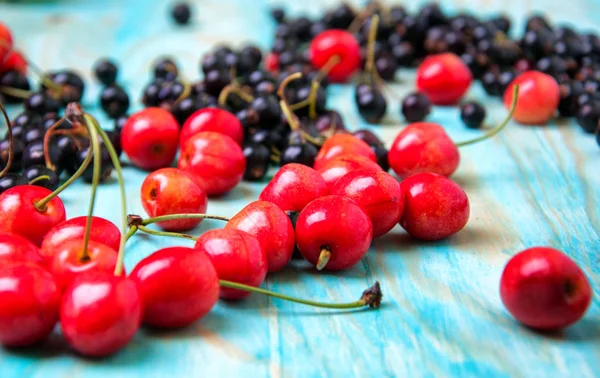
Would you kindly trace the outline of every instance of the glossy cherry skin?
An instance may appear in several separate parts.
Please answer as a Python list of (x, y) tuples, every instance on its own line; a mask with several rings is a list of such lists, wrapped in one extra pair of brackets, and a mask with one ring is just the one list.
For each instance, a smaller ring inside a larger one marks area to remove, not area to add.
[(316, 265), (322, 249), (326, 248), (330, 250), (331, 256), (324, 269), (334, 271), (345, 270), (358, 263), (367, 252), (373, 238), (373, 229), (369, 217), (355, 202), (347, 198), (335, 195), (330, 195), (314, 200), (301, 211), (296, 223), (296, 242), (299, 250), (303, 257), (312, 264)]
[(315, 199), (329, 194), (329, 190), (326, 183), (318, 172), (311, 168), (304, 165), (293, 163), (289, 163), (280, 168), (272, 179), (265, 187), (259, 195), (259, 200), (270, 202), (274, 204), (284, 211), (300, 211), (309, 203)]
[(513, 80), (505, 90), (503, 100), (505, 107), (509, 109), (513, 99), (514, 84), (519, 84), (519, 94), (513, 118), (519, 123), (529, 125), (542, 125), (547, 123), (556, 113), (560, 100), (560, 91), (559, 86), (555, 79), (551, 76), (538, 71), (526, 71)]
[(225, 110), (217, 108), (205, 108), (197, 111), (190, 116), (184, 124), (180, 136), (180, 147), (183, 149), (191, 137), (200, 132), (217, 132), (228, 136), (241, 146), (243, 139), (243, 129), (242, 125), (236, 116)]
[(405, 179), (400, 183), (405, 199), (405, 208), (399, 224), (414, 238), (425, 240), (438, 240), (446, 238), (460, 231), (466, 224), (470, 215), (470, 207), (468, 197), (461, 187), (453, 181), (443, 176), (432, 173), (419, 173)]
[(350, 134), (335, 134), (325, 142), (319, 151), (315, 159), (314, 169), (319, 169), (328, 161), (343, 155), (359, 155), (367, 158), (377, 163), (377, 158), (375, 154), (368, 144), (356, 137)]
[(74, 278), (85, 273), (92, 272), (103, 272), (110, 273), (114, 272), (117, 260), (117, 251), (100, 242), (89, 241), (88, 248), (89, 259), (81, 262), (80, 255), (83, 248), (83, 239), (68, 240), (57, 246), (51, 252), (52, 260), (47, 263), (48, 269), (54, 276), (59, 289), (62, 291), (67, 288)]
[(30, 241), (19, 235), (8, 233), (0, 233), (0, 264), (4, 264), (9, 261), (30, 262), (39, 264), (43, 264), (44, 261), (40, 253), (40, 249)]
[(267, 54), (264, 61), (264, 65), (266, 69), (270, 72), (274, 73), (278, 71), (279, 69), (279, 55), (271, 52), (272, 53)]
[(77, 352), (87, 357), (104, 357), (115, 353), (127, 345), (134, 336), (140, 326), (142, 315), (142, 305), (140, 292), (135, 283), (127, 277), (104, 272), (89, 272), (76, 278), (67, 289), (63, 296), (60, 311), (61, 330), (68, 344)]
[(215, 196), (225, 194), (236, 186), (241, 180), (245, 171), (246, 163), (245, 157), (240, 147), (234, 140), (227, 136), (216, 132), (200, 132), (193, 136), (182, 150), (178, 166), (181, 169), (190, 173), (196, 177), (197, 181), (205, 191), (208, 196)]
[(0, 194), (0, 232), (14, 233), (23, 236), (35, 244), (40, 246), (45, 235), (54, 227), (66, 219), (66, 214), (64, 205), (59, 197), (54, 197), (46, 206), (45, 210), (41, 211), (36, 208), (34, 203), (44, 198), (52, 192), (44, 187), (29, 185), (23, 185), (14, 187)]
[[(172, 214), (191, 213), (205, 213), (207, 208), (207, 196), (195, 177), (189, 173), (179, 169), (173, 168), (163, 168), (148, 175), (142, 184), (141, 191), (141, 198), (144, 209), (149, 216), (153, 217)], [(178, 232), (190, 230), (197, 226), (203, 219), (182, 219), (177, 220), (158, 222), (157, 225), (165, 230)]]
[[(264, 282), (268, 268), (267, 257), (257, 239), (248, 233), (233, 228), (208, 230), (196, 240), (195, 248), (207, 255), (211, 261), (220, 279), (258, 287)], [(227, 288), (221, 288), (219, 296), (224, 299), (235, 300), (247, 297), (250, 292)]]
[(219, 285), (217, 273), (208, 256), (201, 251), (192, 248), (180, 247), (172, 247), (159, 250), (139, 262), (134, 269), (130, 276), (137, 284), (140, 290), (144, 309), (143, 322), (147, 325), (164, 328), (176, 328), (188, 326), (198, 320), (209, 312), (217, 302), (219, 295)]
[(178, 123), (172, 114), (165, 109), (151, 107), (142, 110), (130, 116), (123, 126), (121, 133), (121, 145), (123, 150), (127, 155), (133, 164), (142, 169), (150, 171), (169, 166), (173, 161), (178, 150), (179, 136), (179, 127)]
[(290, 260), (294, 250), (295, 244), (295, 238), (293, 226), (288, 216), (277, 206), (272, 203), (265, 201), (256, 201), (250, 203), (229, 220), (224, 229), (235, 229), (243, 231), (255, 237), (266, 255), (268, 267), (268, 272), (277, 272), (284, 268)]
[(24, 262), (9, 262), (0, 264), (0, 344), (10, 347), (20, 347), (29, 346), (41, 342), (51, 333), (59, 317), (60, 294), (54, 279), (51, 274), (42, 268), (39, 264)]
[(9, 28), (4, 24), (0, 22), (0, 63), (4, 61), (4, 60), (12, 49), (13, 47), (13, 38)]
[(342, 155), (326, 162), (317, 170), (321, 175), (327, 184), (330, 191), (339, 179), (344, 176), (349, 172), (361, 169), (366, 169), (376, 171), (382, 171), (381, 167), (376, 163), (369, 159), (360, 155)]
[(16, 71), (26, 76), (28, 66), (26, 61), (22, 54), (18, 52), (13, 50), (13, 51), (9, 52), (6, 58), (2, 64), (0, 61), (0, 72)]
[[(65, 221), (52, 228), (46, 235), (43, 240), (41, 247), (41, 252), (42, 256), (46, 261), (50, 262), (54, 259), (54, 254), (58, 249), (62, 249), (64, 243), (75, 240), (80, 241), (84, 240), (87, 216), (79, 216)], [(91, 225), (90, 240), (105, 245), (114, 251), (118, 251), (120, 244), (121, 232), (115, 224), (101, 217), (93, 216)]]
[(424, 172), (431, 172), (446, 176), (450, 176), (458, 167), (460, 160), (460, 154), (457, 146), (449, 137), (442, 126), (435, 123), (425, 122), (411, 123), (401, 131), (395, 139), (388, 153), (388, 161), (390, 166), (399, 177), (404, 178), (417, 173)]
[(317, 35), (311, 42), (309, 48), (310, 61), (313, 67), (320, 69), (327, 64), (330, 59), (335, 56), (339, 57), (339, 62), (332, 67), (327, 76), (330, 81), (339, 83), (347, 81), (360, 67), (361, 62), (360, 45), (354, 36), (350, 33), (346, 31), (333, 29), (324, 31)]
[(470, 70), (457, 55), (450, 53), (443, 53), (426, 57), (417, 69), (416, 78), (416, 85), (418, 90), (424, 93), (434, 105), (453, 105), (457, 103), (467, 91), (472, 81), (472, 75)]
[(389, 174), (381, 170), (363, 169), (359, 169), (350, 172), (338, 180), (331, 190), (332, 194), (341, 196), (353, 200), (367, 215), (370, 219), (372, 224), (374, 238), (381, 236), (389, 232), (399, 221), (404, 211), (405, 201), (403, 192), (397, 180)]

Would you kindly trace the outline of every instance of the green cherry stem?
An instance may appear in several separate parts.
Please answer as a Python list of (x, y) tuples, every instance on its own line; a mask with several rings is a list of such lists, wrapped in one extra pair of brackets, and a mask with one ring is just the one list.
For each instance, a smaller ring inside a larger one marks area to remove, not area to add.
[(490, 138), (494, 136), (504, 129), (507, 125), (511, 119), (516, 107), (519, 94), (519, 86), (514, 84), (513, 93), (512, 93), (513, 97), (510, 109), (507, 115), (503, 121), (498, 125), (487, 132), (483, 135), (479, 137), (469, 140), (457, 143), (456, 144), (457, 147), (461, 147), (474, 144), (485, 140)]
[[(184, 219), (210, 219), (219, 220), (227, 222), (231, 219), (221, 216), (205, 214), (193, 213), (182, 213), (180, 214), (173, 214), (154, 217), (150, 218), (142, 219), (135, 215), (129, 215), (128, 219), (130, 225), (139, 226), (147, 226), (147, 225), (163, 221), (177, 220)], [(139, 218), (142, 221), (138, 221)]]
[(371, 17), (371, 21), (368, 38), (367, 51), (367, 59), (365, 65), (365, 69), (366, 73), (372, 76), (374, 71), (375, 45), (376, 39), (379, 22), (379, 16), (376, 14)]
[(125, 242), (126, 242), (135, 234), (137, 230), (137, 226), (131, 226), (128, 231), (125, 237)]
[(42, 175), (35, 178), (28, 182), (28, 185), (34, 185), (34, 184), (44, 180), (50, 180), (50, 176), (46, 175)]
[(14, 157), (14, 150), (13, 141), (12, 126), (10, 120), (3, 104), (0, 102), (0, 110), (2, 113), (7, 124), (7, 128), (9, 144), (9, 149), (5, 167), (0, 171), (0, 177), (2, 177), (10, 168), (12, 164)]
[(197, 238), (191, 235), (182, 233), (170, 232), (162, 231), (158, 231), (150, 229), (145, 226), (141, 225), (140, 225), (136, 227), (138, 230), (150, 235), (160, 236), (175, 237), (182, 238), (190, 240), (196, 240)]
[(367, 306), (374, 308), (379, 308), (383, 296), (380, 287), (379, 282), (377, 282), (372, 286), (364, 291), (360, 300), (348, 303), (327, 303), (297, 298), (263, 289), (229, 281), (223, 280), (219, 280), (220, 286), (228, 288), (236, 289), (264, 295), (284, 300), (302, 304), (315, 307), (334, 309), (350, 309), (361, 308)]
[(0, 93), (1, 93), (14, 97), (22, 99), (28, 99), (31, 95), (33, 92), (30, 91), (17, 88), (4, 86), (0, 86)]

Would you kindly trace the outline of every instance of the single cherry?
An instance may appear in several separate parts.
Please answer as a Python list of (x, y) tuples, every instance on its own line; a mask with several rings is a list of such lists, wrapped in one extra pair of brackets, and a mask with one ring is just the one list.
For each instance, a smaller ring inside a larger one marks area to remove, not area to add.
[[(64, 243), (71, 241), (83, 241), (85, 234), (87, 216), (79, 216), (65, 221), (50, 229), (42, 241), (41, 250), (42, 257), (49, 263), (53, 260), (55, 252), (63, 247)], [(101, 217), (93, 216), (91, 222), (90, 240), (97, 243), (103, 244), (116, 252), (119, 248), (121, 234), (117, 226), (113, 223)]]
[(204, 253), (196, 249), (183, 247), (172, 247), (159, 250), (139, 262), (129, 276), (136, 282), (141, 292), (143, 307), (143, 322), (148, 325), (165, 328), (174, 328), (183, 327), (191, 324), (207, 314), (217, 302), (219, 295), (219, 283), (217, 273), (208, 256)]
[(296, 223), (296, 242), (302, 256), (319, 270), (325, 269), (334, 271), (347, 269), (358, 263), (367, 252), (373, 238), (373, 230), (370, 219), (364, 211), (350, 199), (335, 195), (329, 195), (315, 200), (308, 204), (301, 212)]
[(505, 91), (503, 100), (506, 108), (509, 108), (514, 96), (513, 86), (520, 85), (519, 96), (514, 114), (514, 117), (517, 122), (528, 125), (542, 125), (547, 123), (556, 113), (560, 100), (560, 89), (558, 84), (552, 76), (536, 71), (526, 71), (511, 82)]
[(231, 228), (243, 231), (255, 237), (266, 255), (268, 266), (268, 272), (276, 272), (282, 270), (290, 260), (294, 250), (295, 244), (295, 240), (294, 229), (288, 216), (277, 206), (271, 202), (263, 201), (254, 201), (247, 205), (234, 216), (230, 220), (226, 225), (225, 230)]
[(317, 170), (321, 175), (327, 184), (329, 189), (331, 190), (338, 180), (349, 172), (361, 169), (366, 169), (376, 171), (381, 171), (382, 169), (377, 163), (361, 155), (352, 155), (348, 154), (346, 155), (342, 155), (326, 162)]
[(236, 116), (225, 110), (218, 108), (205, 108), (197, 111), (190, 116), (184, 124), (180, 136), (179, 143), (181, 148), (184, 149), (189, 139), (200, 132), (217, 132), (231, 137), (237, 144), (241, 145), (243, 141), (243, 130), (242, 125)]
[(5, 233), (0, 233), (0, 262), (3, 264), (9, 261), (31, 262), (34, 263), (43, 264), (44, 261), (40, 253), (40, 249), (29, 240), (17, 234)]
[(327, 65), (331, 66), (327, 75), (328, 79), (333, 82), (345, 82), (360, 68), (361, 60), (360, 45), (354, 36), (350, 33), (346, 31), (333, 29), (324, 31), (317, 35), (310, 43), (309, 49), (310, 63), (317, 69), (324, 69)]
[[(266, 255), (258, 241), (255, 237), (245, 232), (233, 228), (215, 229), (206, 232), (199, 237), (194, 248), (203, 252), (209, 257), (217, 273), (219, 279), (230, 281), (256, 287), (260, 287), (266, 276), (268, 268)], [(224, 299), (237, 300), (248, 296), (251, 292), (225, 288), (221, 288), (219, 296)]]
[(272, 52), (268, 54), (267, 54), (264, 60), (264, 65), (265, 67), (268, 71), (273, 73), (278, 71), (279, 69), (279, 55)]
[(0, 232), (14, 233), (23, 236), (37, 245), (40, 246), (45, 235), (54, 227), (66, 219), (65, 207), (62, 201), (57, 197), (52, 198), (42, 209), (38, 209), (34, 204), (52, 193), (50, 190), (42, 187), (30, 185), (20, 185), (7, 190), (0, 195)]
[(350, 171), (336, 182), (331, 191), (332, 194), (342, 196), (353, 200), (370, 218), (373, 228), (373, 237), (379, 237), (389, 232), (399, 221), (404, 211), (405, 202), (404, 195), (399, 183), (390, 175), (382, 170), (364, 169)]
[(466, 224), (470, 215), (470, 209), (468, 197), (461, 187), (453, 181), (441, 175), (430, 173), (418, 173), (405, 179), (400, 183), (405, 199), (405, 208), (399, 224), (414, 238), (425, 240), (438, 240), (446, 238), (460, 231)]
[(0, 62), (3, 62), (7, 57), (9, 53), (13, 47), (13, 38), (10, 29), (4, 24), (0, 22)]
[(500, 292), (502, 301), (508, 310), (518, 321), (531, 328), (542, 330), (556, 330), (564, 328), (578, 321), (584, 314), (591, 303), (592, 291), (590, 284), (583, 271), (570, 257), (558, 250), (548, 247), (532, 247), (524, 250), (513, 256), (504, 268), (500, 283)]
[(186, 144), (181, 153), (178, 165), (179, 168), (190, 173), (196, 177), (197, 181), (209, 196), (215, 196), (224, 194), (234, 188), (241, 180), (244, 174), (246, 163), (244, 155), (240, 147), (234, 140), (227, 136), (216, 132), (200, 132), (193, 136)]
[(178, 149), (179, 137), (179, 126), (176, 120), (170, 112), (161, 108), (150, 107), (140, 111), (130, 116), (123, 127), (121, 134), (121, 144), (122, 148), (134, 165), (142, 169), (149, 171), (169, 166), (174, 159)]
[(329, 191), (326, 183), (318, 172), (311, 168), (301, 164), (291, 163), (280, 168), (272, 179), (265, 187), (259, 195), (259, 200), (270, 202), (276, 205), (283, 211), (300, 211), (309, 203), (315, 199), (321, 197), (328, 195)]
[(3, 72), (14, 71), (18, 72), (23, 75), (27, 75), (28, 66), (27, 62), (21, 53), (13, 50), (8, 53), (3, 63), (0, 63), (0, 72), (5, 73)]
[(60, 296), (57, 286), (51, 274), (37, 264), (24, 262), (9, 262), (0, 265), (0, 344), (9, 347), (20, 347), (29, 346), (41, 342), (52, 332), (58, 319), (59, 312)]
[(369, 145), (358, 138), (350, 134), (335, 134), (325, 142), (319, 151), (315, 160), (314, 167), (315, 169), (319, 169), (323, 164), (332, 159), (344, 155), (358, 155), (363, 156), (375, 162), (377, 161), (377, 157)]
[[(205, 213), (207, 208), (207, 195), (194, 175), (179, 169), (173, 168), (163, 168), (153, 172), (147, 176), (142, 184), (141, 191), (141, 198), (144, 209), (150, 217), (182, 213)], [(167, 231), (185, 231), (195, 228), (203, 219), (179, 219), (175, 220), (157, 222), (158, 226)]]
[(443, 53), (426, 57), (417, 69), (416, 78), (416, 83), (417, 89), (425, 94), (434, 105), (453, 105), (457, 103), (467, 91), (472, 81), (472, 75), (469, 69), (458, 56), (452, 53)]
[(142, 310), (141, 295), (134, 281), (126, 277), (104, 272), (88, 272), (77, 277), (66, 290), (63, 296), (60, 311), (61, 330), (67, 342), (76, 352), (89, 357), (104, 357), (115, 353), (129, 343), (139, 328), (142, 316)]

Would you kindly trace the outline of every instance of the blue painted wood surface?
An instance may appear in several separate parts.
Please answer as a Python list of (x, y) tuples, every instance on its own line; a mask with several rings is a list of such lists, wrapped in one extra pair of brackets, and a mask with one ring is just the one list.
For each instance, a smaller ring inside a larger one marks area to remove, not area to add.
[[(453, 177), (469, 194), (472, 210), (470, 224), (457, 236), (440, 243), (421, 243), (410, 240), (399, 226), (375, 243), (361, 264), (342, 274), (317, 273), (301, 263), (268, 278), (265, 287), (282, 292), (337, 302), (353, 299), (375, 280), (380, 280), (385, 296), (380, 311), (330, 312), (253, 296), (240, 303), (219, 303), (213, 312), (189, 329), (175, 332), (140, 331), (131, 345), (114, 357), (101, 361), (85, 360), (69, 352), (58, 331), (43, 348), (23, 351), (0, 350), (0, 377), (104, 377), (109, 376), (178, 377), (204, 376), (299, 377), (405, 376), (410, 377), (600, 377), (600, 227), (598, 162), (600, 151), (594, 140), (573, 123), (559, 122), (544, 128), (524, 127), (513, 123), (495, 140), (462, 149), (462, 165)], [(197, 0), (193, 25), (187, 28), (174, 27), (168, 15), (169, 2), (158, 0), (55, 1), (0, 3), (0, 19), (13, 29), (17, 45), (46, 70), (72, 66), (88, 79), (84, 106), (109, 126), (96, 105), (99, 88), (91, 79), (90, 70), (97, 57), (111, 56), (121, 64), (120, 81), (136, 100), (150, 75), (149, 66), (161, 54), (175, 55), (187, 78), (197, 78), (199, 57), (216, 43), (252, 41), (268, 49), (274, 27), (268, 13), (271, 2), (260, 0)], [(546, 244), (564, 250), (583, 267), (594, 287), (594, 301), (582, 321), (558, 335), (540, 335), (517, 325), (502, 306), (497, 289), (501, 272), (509, 257), (523, 248)], [(595, 29), (600, 15), (600, 0), (459, 0), (440, 2), (447, 11), (470, 10), (486, 16), (501, 11), (514, 18), (516, 30), (522, 30), (524, 15), (533, 10), (545, 11), (555, 22), (570, 22), (580, 28)], [(243, 183), (222, 199), (211, 199), (208, 211), (230, 216), (256, 197), (264, 184)], [(187, 243), (178, 240), (137, 236), (127, 245), (126, 266), (130, 271), (136, 262), (160, 247)], [(349, 87), (335, 86), (330, 89), (329, 105), (340, 110), (351, 130), (367, 126), (358, 118)], [(461, 125), (456, 108), (436, 108), (429, 120), (442, 123), (457, 141), (478, 135)], [(119, 207), (116, 182), (100, 187), (97, 214), (119, 223)], [(69, 217), (84, 215), (87, 207), (89, 186), (79, 182), (63, 194)], [(144, 214), (138, 194), (145, 173), (128, 167), (126, 174), (129, 213)], [(401, 126), (397, 101), (391, 101), (386, 124), (372, 128), (389, 143)], [(289, 12), (316, 15), (336, 1), (306, 0), (285, 3)], [(495, 123), (505, 115), (498, 100), (487, 99), (477, 83), (468, 96), (484, 101), (489, 109), (489, 123)], [(401, 95), (413, 89), (414, 71), (402, 70), (395, 88)], [(196, 233), (220, 224), (206, 221)], [(407, 7), (414, 9), (423, 1), (412, 1)]]

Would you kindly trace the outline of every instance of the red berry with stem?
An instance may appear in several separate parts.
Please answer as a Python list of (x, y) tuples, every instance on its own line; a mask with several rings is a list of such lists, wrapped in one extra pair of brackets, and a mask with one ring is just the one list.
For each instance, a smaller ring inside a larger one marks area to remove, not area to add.
[(553, 248), (545, 247), (533, 247), (522, 251), (512, 257), (505, 267), (501, 277), (500, 286), (500, 292), (502, 301), (508, 310), (518, 321), (531, 328), (542, 330), (558, 330), (577, 322), (584, 314), (591, 303), (592, 291), (590, 284), (582, 269), (568, 256), (562, 252)]
[(347, 198), (335, 195), (331, 195), (314, 200), (301, 211), (296, 223), (296, 243), (303, 257), (320, 270), (324, 269), (334, 271), (347, 269), (358, 263), (367, 252), (373, 238), (373, 229), (369, 217), (355, 202)]
[(426, 57), (417, 69), (416, 78), (416, 85), (418, 90), (426, 94), (430, 101), (435, 105), (453, 105), (459, 102), (459, 101), (467, 91), (472, 81), (472, 75), (470, 70), (457, 55), (450, 53), (443, 53)]
[(526, 71), (512, 81), (505, 91), (503, 99), (505, 107), (509, 108), (513, 100), (515, 84), (520, 87), (519, 96), (514, 114), (514, 119), (521, 124), (532, 125), (542, 125), (547, 123), (556, 113), (560, 100), (560, 89), (558, 84), (552, 76), (536, 71)]
[(218, 108), (205, 108), (197, 111), (190, 116), (184, 124), (181, 131), (179, 143), (183, 150), (190, 138), (200, 132), (215, 132), (229, 136), (237, 143), (241, 145), (243, 141), (243, 128), (241, 123), (236, 116), (225, 110)]
[(54, 227), (66, 219), (65, 206), (58, 196), (53, 198), (43, 206), (39, 206), (39, 202), (52, 193), (50, 190), (42, 187), (30, 185), (22, 185), (10, 189), (0, 194), (0, 232), (14, 233), (23, 236), (37, 245), (40, 246), (45, 235)]
[(61, 329), (66, 340), (73, 349), (84, 356), (95, 357), (104, 357), (115, 353), (129, 343), (139, 328), (142, 316), (142, 305), (140, 292), (135, 283), (129, 278), (104, 272), (89, 272), (77, 277), (66, 290), (63, 296), (60, 311)]
[(0, 233), (0, 263), (3, 264), (9, 261), (31, 262), (43, 265), (44, 261), (40, 253), (40, 249), (29, 240), (17, 234), (5, 233)]
[[(53, 260), (55, 252), (63, 247), (64, 244), (71, 241), (83, 241), (85, 235), (85, 231), (87, 220), (87, 216), (81, 216), (66, 220), (52, 228), (44, 237), (41, 247), (41, 253), (45, 260), (49, 262)], [(117, 226), (113, 223), (101, 217), (93, 216), (91, 222), (91, 227), (89, 240), (105, 245), (114, 251), (119, 249), (121, 234)]]
[(335, 134), (324, 143), (315, 159), (314, 169), (318, 169), (326, 162), (342, 155), (359, 155), (367, 158), (375, 162), (377, 161), (377, 157), (369, 145), (358, 138), (350, 134)]
[(399, 221), (404, 211), (405, 201), (400, 185), (397, 180), (387, 173), (381, 170), (363, 169), (359, 169), (350, 172), (337, 181), (332, 190), (332, 194), (342, 196), (353, 200), (367, 215), (371, 221), (373, 229), (373, 237), (379, 237), (389, 232)]
[(12, 35), (9, 28), (4, 24), (0, 22), (0, 64), (6, 58), (13, 47), (13, 40)]
[(365, 169), (375, 171), (382, 171), (382, 168), (378, 164), (363, 156), (359, 155), (342, 155), (326, 162), (317, 170), (321, 175), (327, 184), (329, 189), (331, 190), (339, 179), (344, 176), (349, 172), (361, 169)]
[(10, 347), (20, 347), (29, 346), (41, 342), (52, 332), (58, 319), (59, 313), (60, 295), (52, 275), (37, 264), (22, 262), (13, 262), (0, 265), (0, 344)]
[(159, 250), (139, 262), (129, 276), (136, 282), (140, 290), (144, 309), (143, 322), (148, 325), (165, 328), (174, 328), (183, 327), (191, 324), (207, 314), (217, 302), (219, 295), (219, 285), (217, 273), (208, 256), (204, 253), (196, 249), (183, 247), (172, 247)]
[(207, 195), (212, 196), (222, 195), (235, 187), (242, 180), (246, 165), (246, 161), (243, 153), (240, 147), (234, 140), (227, 136), (216, 132), (200, 132), (192, 137), (182, 150), (178, 165), (179, 168), (194, 175), (200, 185), (205, 191)]
[(321, 197), (328, 195), (329, 191), (326, 183), (318, 172), (311, 168), (304, 165), (293, 163), (282, 166), (258, 196), (260, 200), (270, 202), (276, 205), (283, 211), (300, 211), (309, 203), (315, 199)]
[[(233, 228), (215, 229), (206, 232), (199, 237), (194, 248), (203, 252), (209, 257), (217, 273), (219, 279), (231, 281), (255, 287), (259, 287), (265, 279), (268, 267), (266, 255), (258, 241), (255, 237), (245, 232)], [(222, 288), (219, 294), (220, 298), (234, 300), (241, 299), (248, 296), (250, 292), (226, 288)]]
[[(164, 168), (151, 173), (147, 176), (142, 184), (141, 191), (141, 198), (144, 209), (150, 217), (182, 213), (205, 213), (207, 208), (207, 196), (205, 192), (192, 174), (176, 168)], [(179, 219), (169, 221), (157, 222), (158, 226), (167, 231), (185, 231), (195, 228), (203, 219)]]
[(346, 31), (333, 29), (324, 31), (317, 35), (310, 43), (309, 50), (310, 61), (313, 67), (321, 70), (328, 71), (327, 78), (333, 82), (345, 82), (359, 70), (361, 63), (360, 45), (354, 36)]
[(7, 56), (3, 63), (0, 62), (0, 72), (15, 71), (20, 72), (23, 76), (27, 74), (28, 65), (26, 60), (20, 52), (14, 51), (9, 52)]
[(268, 272), (276, 272), (282, 270), (290, 260), (294, 250), (295, 244), (295, 240), (294, 229), (289, 218), (279, 207), (272, 203), (265, 201), (256, 201), (250, 203), (229, 220), (225, 227), (227, 229), (231, 228), (243, 231), (255, 237), (266, 255), (268, 267)]
[(453, 181), (443, 176), (432, 173), (418, 173), (403, 180), (400, 185), (405, 198), (405, 208), (399, 224), (414, 238), (425, 240), (438, 240), (446, 238), (460, 231), (466, 224), (470, 215), (470, 209), (468, 197), (461, 187)]
[(133, 164), (142, 169), (147, 170), (153, 170), (169, 166), (173, 161), (178, 150), (179, 136), (179, 127), (178, 123), (172, 114), (166, 109), (150, 107), (131, 115), (124, 125), (121, 132), (121, 145), (123, 150), (127, 155)]

